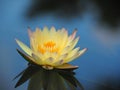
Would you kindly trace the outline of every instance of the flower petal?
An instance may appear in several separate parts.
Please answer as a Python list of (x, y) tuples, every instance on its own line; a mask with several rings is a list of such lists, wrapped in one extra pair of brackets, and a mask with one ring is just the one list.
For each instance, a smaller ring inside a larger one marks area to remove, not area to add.
[(52, 26), (50, 30), (51, 34), (52, 33), (56, 32), (56, 30), (54, 26)]
[(17, 44), (22, 48), (22, 50), (26, 52), (27, 54), (31, 56), (32, 54), (32, 50), (27, 46), (23, 43), (17, 39), (16, 40)]
[(74, 66), (70, 64), (66, 63), (61, 65), (55, 67), (55, 68), (62, 69), (77, 69), (78, 67), (79, 66)]
[(36, 64), (34, 58), (33, 58), (30, 56), (24, 53), (17, 49), (18, 52), (24, 59), (33, 64)]
[(81, 47), (78, 47), (76, 48), (70, 52), (69, 52), (67, 57), (65, 58), (64, 63), (67, 63), (71, 57), (75, 56), (78, 52), (80, 48)]
[(36, 54), (32, 53), (32, 57), (36, 60), (35, 61), (38, 65), (42, 65), (43, 63), (42, 59), (38, 56)]
[(79, 57), (86, 52), (87, 48), (85, 48), (81, 50), (75, 54), (71, 57), (70, 57), (64, 62), (69, 62)]
[(72, 34), (72, 35), (69, 36), (69, 41), (70, 43), (73, 39), (74, 41), (75, 35), (76, 37), (77, 30), (75, 29)]
[(52, 65), (54, 61), (54, 58), (52, 57), (47, 58), (45, 61), (44, 61), (46, 65)]
[(53, 63), (52, 65), (54, 66), (58, 66), (63, 64), (64, 60), (62, 59), (60, 60), (59, 60)]
[(28, 29), (28, 34), (30, 38), (33, 36), (33, 33), (29, 27)]

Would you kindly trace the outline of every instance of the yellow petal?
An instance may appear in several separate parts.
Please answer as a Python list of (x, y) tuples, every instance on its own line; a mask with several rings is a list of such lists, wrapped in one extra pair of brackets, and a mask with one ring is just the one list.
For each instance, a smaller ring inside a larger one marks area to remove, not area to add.
[(46, 37), (50, 36), (49, 35), (49, 32), (48, 27), (44, 27), (43, 32), (42, 30), (42, 35)]
[(77, 37), (77, 38), (73, 40), (70, 44), (71, 45), (67, 45), (71, 47), (67, 50), (69, 51), (73, 49), (76, 45), (79, 39), (79, 37)]
[(72, 35), (69, 36), (69, 42), (70, 42), (75, 38), (77, 31), (76, 29), (75, 29), (72, 34)]
[(52, 57), (47, 58), (45, 61), (44, 61), (46, 65), (52, 65), (53, 61), (54, 63), (54, 58)]
[(60, 35), (61, 39), (59, 43), (61, 47), (60, 47), (62, 51), (64, 49), (68, 41), (68, 32), (64, 29), (66, 28), (62, 28), (61, 33)]
[(64, 63), (65, 63), (69, 62), (70, 58), (76, 56), (76, 55), (78, 52), (80, 48), (81, 47), (78, 47), (76, 48), (69, 53), (68, 52), (68, 56), (65, 58)]
[(87, 50), (87, 48), (85, 48), (83, 49), (78, 52), (79, 53), (79, 57), (80, 56), (86, 52)]
[(79, 37), (77, 37), (77, 38), (72, 41), (72, 42), (67, 45), (66, 44), (66, 48), (65, 46), (61, 53), (63, 54), (66, 53), (70, 52), (75, 46), (77, 43), (79, 39)]
[[(18, 52), (24, 59), (33, 64), (36, 64), (35, 59), (32, 57), (24, 53), (17, 49)], [(37, 65), (38, 65), (38, 64), (37, 63)]]
[(78, 68), (78, 66), (74, 66), (70, 64), (66, 63), (61, 65), (55, 67), (55, 68), (62, 69), (74, 69)]
[(27, 46), (23, 43), (17, 39), (16, 40), (17, 44), (21, 47), (23, 51), (25, 51), (30, 57), (32, 54), (32, 50)]
[(33, 53), (32, 54), (33, 59), (34, 58), (36, 63), (40, 65), (44, 64), (43, 63), (42, 59), (38, 56)]
[(52, 33), (56, 32), (56, 30), (54, 26), (52, 26), (50, 30), (51, 34)]
[(33, 33), (29, 27), (28, 29), (28, 33), (29, 37), (32, 37), (33, 35)]
[(52, 65), (54, 66), (58, 66), (63, 64), (64, 60), (62, 59), (60, 60), (59, 60), (53, 63)]
[(72, 50), (68, 53), (68, 57), (67, 58), (71, 57), (72, 56), (78, 52), (80, 48), (81, 47), (78, 47)]
[(69, 62), (79, 57), (86, 52), (87, 48), (85, 48), (81, 50), (75, 54), (71, 57), (66, 60), (65, 62)]

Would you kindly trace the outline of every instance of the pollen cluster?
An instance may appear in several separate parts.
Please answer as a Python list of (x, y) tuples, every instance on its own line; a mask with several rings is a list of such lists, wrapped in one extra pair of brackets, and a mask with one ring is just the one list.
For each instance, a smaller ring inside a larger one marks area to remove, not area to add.
[(56, 43), (52, 41), (49, 41), (47, 42), (42, 45), (39, 44), (37, 49), (38, 49), (39, 52), (43, 54), (46, 52), (55, 53), (55, 52), (58, 53), (58, 49), (59, 50), (57, 46), (56, 48)]

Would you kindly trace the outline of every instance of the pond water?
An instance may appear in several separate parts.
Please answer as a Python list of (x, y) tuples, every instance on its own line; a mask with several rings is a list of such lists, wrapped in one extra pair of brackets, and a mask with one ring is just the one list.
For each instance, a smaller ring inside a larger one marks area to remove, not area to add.
[[(86, 90), (111, 90), (109, 89), (103, 89), (112, 87), (117, 88), (114, 90), (120, 90), (120, 89), (117, 89), (119, 85), (120, 81), (120, 69), (119, 71), (120, 65), (120, 25), (119, 21), (120, 19), (119, 10), (120, 6), (117, 5), (117, 2), (113, 2), (115, 3), (112, 9), (110, 8), (111, 4), (111, 1), (109, 5), (105, 7), (106, 3), (98, 0), (94, 1), (86, 0), (85, 1), (81, 0), (82, 1), (76, 0), (71, 0), (70, 2), (62, 0), (57, 2), (54, 0), (49, 1), (45, 0), (36, 0), (37, 4), (32, 0), (0, 0), (0, 56), (0, 90), (25, 90), (27, 87), (27, 83), (26, 83), (15, 89), (14, 86), (16, 82), (11, 80), (20, 72), (27, 67), (27, 62), (17, 53), (16, 48), (19, 48), (15, 41), (15, 38), (17, 38), (28, 45), (29, 45), (29, 40), (27, 30), (28, 26), (29, 27), (34, 31), (36, 27), (44, 28), (42, 27), (47, 26), (49, 27), (54, 26), (58, 29), (62, 28), (63, 27), (67, 29), (70, 35), (74, 29), (77, 28), (78, 32), (77, 31), (77, 36), (81, 36), (78, 44), (76, 45), (81, 47), (81, 49), (84, 48), (88, 48), (88, 51), (83, 55), (77, 59), (72, 62), (70, 64), (77, 65), (80, 67), (75, 71), (76, 73), (76, 77), (83, 85), (85, 89)], [(113, 90), (115, 89), (110, 89)]]

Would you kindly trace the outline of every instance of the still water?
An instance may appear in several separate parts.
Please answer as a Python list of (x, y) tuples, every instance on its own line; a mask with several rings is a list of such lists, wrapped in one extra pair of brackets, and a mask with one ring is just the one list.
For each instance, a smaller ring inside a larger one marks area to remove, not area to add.
[[(0, 0), (0, 55), (0, 90), (26, 90), (27, 86), (27, 82), (21, 86), (15, 89), (14, 86), (17, 80), (13, 81), (11, 80), (20, 72), (27, 67), (27, 62), (17, 53), (16, 48), (20, 49), (17, 45), (15, 41), (15, 38), (17, 38), (28, 45), (29, 45), (29, 40), (27, 31), (27, 27), (31, 27), (32, 31), (34, 31), (36, 27), (44, 28), (42, 27), (47, 26), (49, 27), (54, 26), (58, 29), (62, 28), (63, 27), (67, 29), (70, 35), (76, 27), (78, 31), (77, 36), (81, 36), (78, 44), (76, 45), (81, 47), (81, 49), (84, 48), (88, 48), (88, 51), (83, 55), (77, 59), (72, 62), (70, 62), (74, 65), (78, 65), (80, 67), (75, 71), (76, 73), (76, 77), (81, 83), (84, 86), (85, 90), (108, 90), (112, 87), (115, 88), (110, 90), (119, 90), (120, 90), (120, 89), (117, 89), (120, 83), (120, 69), (119, 71), (120, 65), (120, 39), (119, 16), (110, 14), (106, 14), (107, 12), (103, 14), (102, 9), (103, 9), (101, 4), (98, 5), (99, 2), (95, 2), (98, 4), (95, 4), (94, 0), (92, 2), (85, 0), (86, 1), (80, 0), (82, 1), (76, 0), (75, 1), (71, 0), (70, 2), (64, 1), (59, 1), (59, 3), (58, 3), (54, 0), (49, 1), (49, 3), (45, 3), (48, 1), (38, 0), (36, 0), (36, 2), (40, 2), (40, 5), (32, 1), (34, 0)], [(40, 9), (34, 8), (33, 9), (34, 5), (41, 7)], [(115, 9), (114, 14), (118, 14), (115, 12), (117, 12), (116, 8), (114, 7)], [(110, 6), (106, 6), (105, 11)]]

